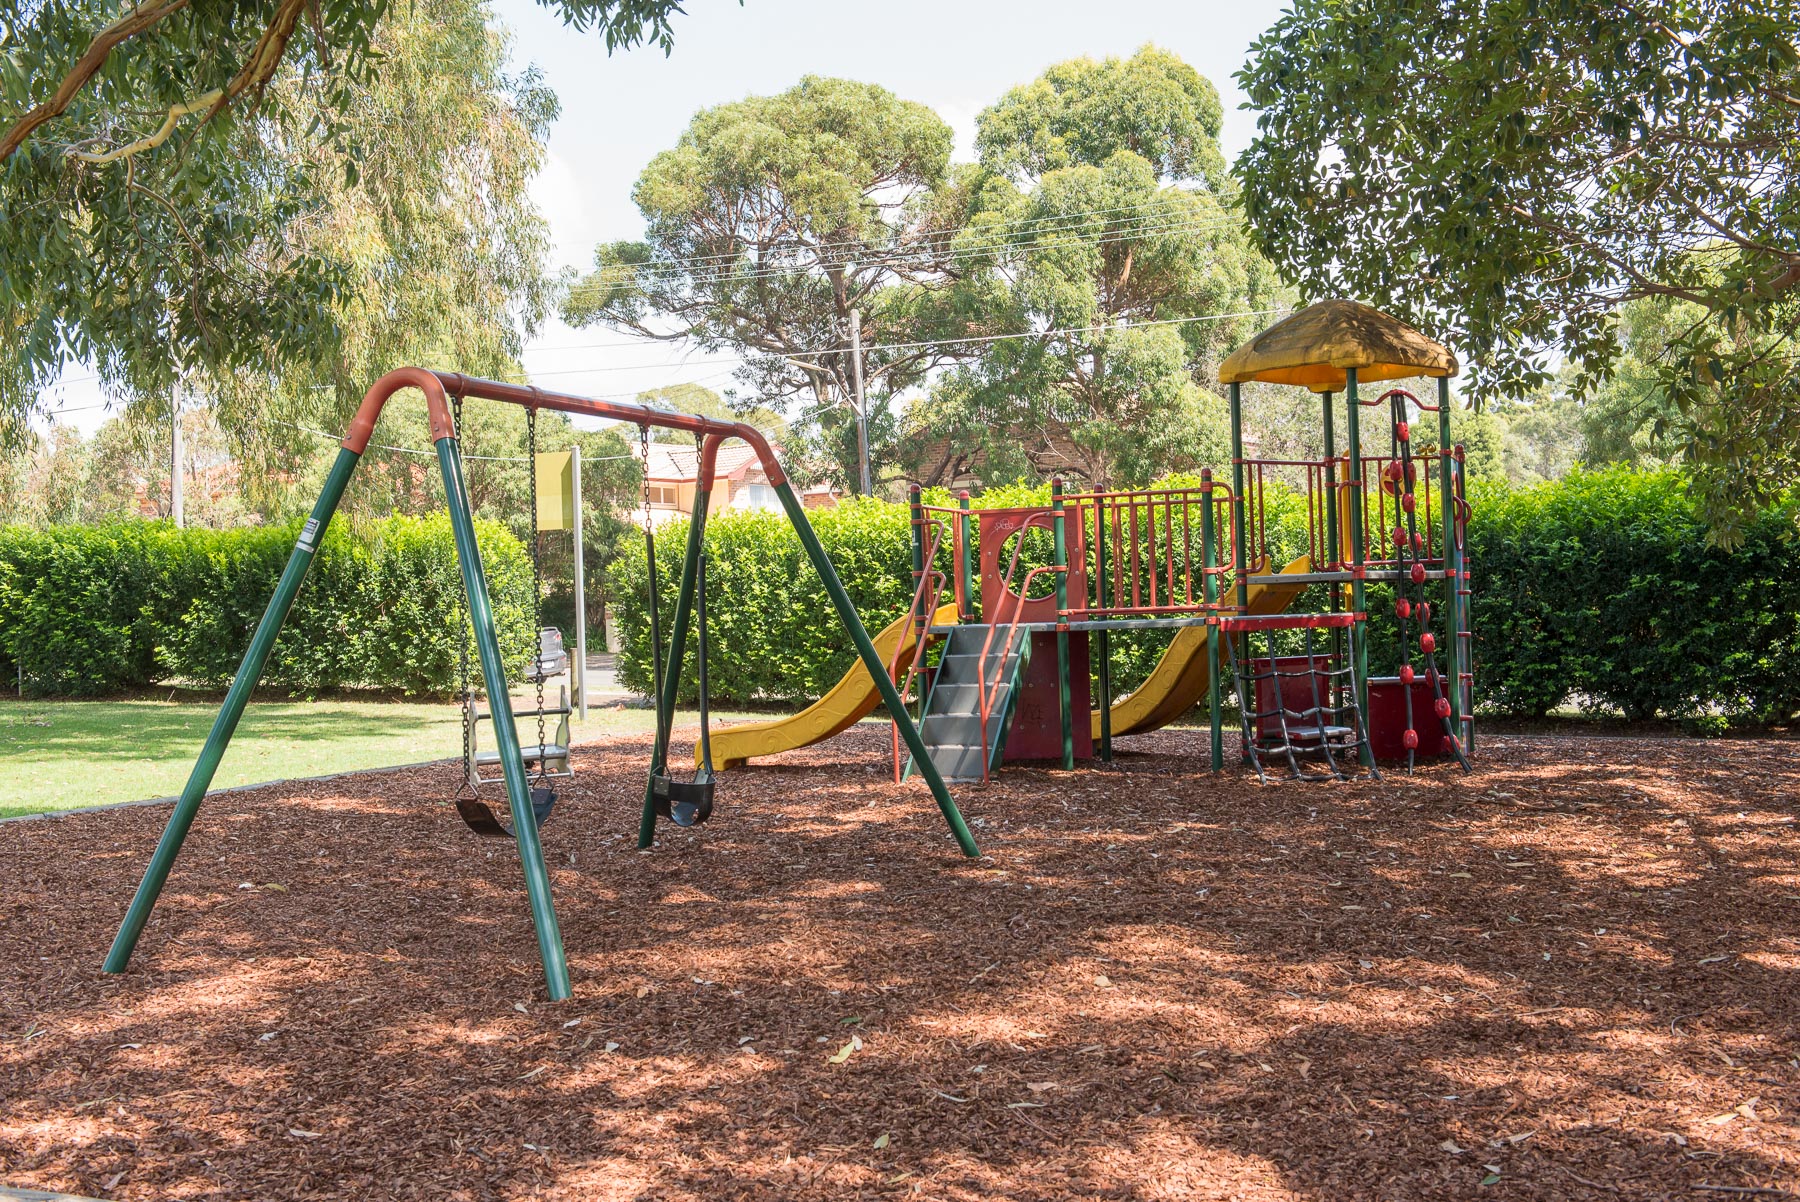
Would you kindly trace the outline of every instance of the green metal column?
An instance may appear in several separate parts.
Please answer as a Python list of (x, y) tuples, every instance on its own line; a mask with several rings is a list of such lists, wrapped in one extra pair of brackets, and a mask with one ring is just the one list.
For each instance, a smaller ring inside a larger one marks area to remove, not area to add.
[[(1355, 614), (1366, 614), (1364, 570), (1365, 564), (1365, 546), (1363, 505), (1365, 490), (1360, 435), (1360, 411), (1356, 368), (1346, 368), (1346, 391), (1350, 502), (1350, 524), (1352, 561), (1351, 608)], [(1368, 721), (1368, 675), (1366, 617), (1357, 617), (1351, 631), (1352, 681), (1365, 729)], [(1360, 759), (1364, 767), (1373, 768), (1373, 758), (1368, 741), (1364, 739), (1361, 745)]]
[[(1112, 687), (1110, 665), (1110, 632), (1103, 628), (1098, 631), (1094, 640), (1097, 647), (1098, 661), (1100, 744), (1099, 754), (1102, 762), (1112, 762), (1112, 731), (1110, 711), (1112, 704)], [(1105, 608), (1107, 573), (1106, 547), (1105, 504), (1103, 497), (1096, 497), (1094, 506), (1095, 518), (1095, 542), (1097, 589)]]
[(498, 640), (476, 537), (457, 439), (447, 436), (435, 442), (446, 491), (447, 502), (506, 787), (513, 826), (550, 1001), (567, 1000), (571, 992), (569, 973), (542, 851), (510, 698), (508, 674)]
[(959, 622), (973, 620), (975, 613), (971, 559), (971, 544), (970, 496), (967, 490), (961, 490), (958, 496), (959, 506), (957, 552), (957, 569), (960, 586)]
[[(918, 595), (919, 585), (928, 566), (924, 560), (925, 537), (920, 487), (915, 484), (909, 487), (908, 497), (914, 596)], [(935, 595), (924, 600), (928, 608), (923, 620), (929, 621), (935, 600)], [(908, 615), (916, 620), (919, 615)]]
[(106, 958), (103, 967), (108, 974), (124, 972), (253, 691), (359, 458), (357, 452), (341, 448), (258, 626)]
[(795, 529), (865, 667), (879, 691), (885, 707), (898, 728), (918, 770), (925, 779), (954, 837), (965, 855), (977, 858), (981, 853), (901, 699), (854, 606), (808, 520), (790, 482), (784, 480), (774, 487), (785, 511)]
[[(1233, 382), (1229, 387), (1229, 405), (1233, 475), (1233, 567), (1236, 584), (1237, 608), (1240, 613), (1248, 613), (1247, 549), (1246, 509), (1244, 496), (1245, 480), (1242, 427), (1241, 385)], [(1250, 650), (1248, 633), (1238, 636), (1238, 662), (1244, 671), (1250, 671)], [(1247, 714), (1244, 719), (1247, 740), (1250, 736), (1250, 720)], [(1215, 635), (1215, 657), (1218, 649)]]
[(1223, 769), (1221, 694), (1219, 675), (1221, 663), (1217, 616), (1214, 608), (1218, 598), (1217, 580), (1213, 573), (1217, 559), (1215, 543), (1216, 532), (1212, 498), (1213, 486), (1211, 468), (1204, 468), (1201, 473), (1202, 481), (1203, 598), (1208, 609), (1209, 633), (1206, 652), (1208, 656), (1211, 771), (1217, 772)]
[(656, 699), (659, 737), (654, 746), (641, 815), (638, 846), (645, 850), (653, 845), (656, 817), (654, 787), (656, 777), (667, 771), (667, 739), (676, 707), (689, 624), (697, 585), (698, 567), (710, 497), (710, 488), (697, 488), (685, 549), (681, 579), (665, 664), (662, 695)]
[(1054, 545), (1055, 591), (1058, 613), (1057, 643), (1059, 712), (1061, 731), (1063, 768), (1071, 771), (1074, 766), (1069, 637), (1067, 626), (1068, 594), (1067, 586), (1068, 566), (1064, 503), (1062, 497), (1063, 485), (1061, 479), (1053, 479), (1051, 487)]
[[(1323, 444), (1325, 461), (1324, 476), (1327, 499), (1327, 523), (1326, 542), (1328, 555), (1333, 566), (1342, 563), (1341, 533), (1339, 527), (1339, 495), (1335, 457), (1334, 393), (1327, 391), (1322, 394)], [(1334, 666), (1342, 663), (1344, 640), (1341, 628), (1333, 627), (1329, 634)], [(1334, 721), (1339, 717), (1343, 702), (1340, 678), (1334, 674), (1331, 678), (1331, 702)], [(1330, 610), (1335, 613), (1342, 610), (1343, 590), (1340, 584), (1329, 584)]]
[(1462, 679), (1460, 658), (1462, 651), (1457, 633), (1459, 626), (1459, 580), (1454, 549), (1455, 507), (1450, 435), (1450, 399), (1449, 378), (1438, 377), (1438, 411), (1439, 497), (1442, 531), (1442, 557), (1446, 585), (1445, 626), (1448, 636), (1447, 666), (1451, 680), (1450, 696), (1452, 729), (1461, 737)]

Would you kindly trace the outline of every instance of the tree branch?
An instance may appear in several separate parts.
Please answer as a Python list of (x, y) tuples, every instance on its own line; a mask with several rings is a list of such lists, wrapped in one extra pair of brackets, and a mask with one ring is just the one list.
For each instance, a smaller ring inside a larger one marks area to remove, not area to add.
[(16, 122), (0, 141), (0, 163), (4, 162), (41, 126), (63, 113), (83, 88), (103, 67), (112, 50), (121, 43), (150, 28), (170, 15), (187, 7), (190, 0), (164, 0), (151, 7), (133, 3), (131, 11), (100, 29), (73, 68), (48, 100), (32, 109)]
[(160, 145), (172, 135), (179, 118), (214, 104), (221, 98), (221, 90), (215, 89), (196, 98), (171, 106), (161, 127), (154, 133), (123, 146), (104, 152), (92, 152), (79, 150), (72, 147), (65, 152), (69, 157), (95, 164), (105, 164), (129, 157)]

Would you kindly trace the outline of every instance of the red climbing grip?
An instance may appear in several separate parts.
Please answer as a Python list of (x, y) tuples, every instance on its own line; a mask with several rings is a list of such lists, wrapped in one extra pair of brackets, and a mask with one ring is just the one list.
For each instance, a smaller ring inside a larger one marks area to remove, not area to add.
[(1411, 566), (1410, 575), (1412, 581), (1417, 584), (1422, 584), (1426, 578), (1426, 571), (1422, 563), (1415, 563)]
[(1397, 440), (1402, 443), (1408, 442), (1410, 437), (1410, 432), (1409, 423), (1402, 421), (1397, 423), (1395, 432)]
[(1397, 617), (1404, 620), (1410, 616), (1412, 608), (1410, 601), (1403, 597), (1396, 601), (1395, 610)]
[(1433, 634), (1429, 632), (1421, 633), (1420, 640), (1420, 648), (1426, 653), (1430, 653), (1434, 651), (1435, 647), (1435, 638)]
[(1415, 510), (1415, 494), (1408, 492), (1403, 495), (1400, 502), (1403, 511), (1407, 513), (1413, 513)]
[(1441, 738), (1440, 749), (1442, 754), (1447, 755), (1455, 755), (1459, 749), (1458, 742), (1453, 736), (1446, 735)]
[(1421, 602), (1418, 607), (1418, 615), (1421, 626), (1428, 625), (1431, 619), (1432, 610), (1429, 602)]
[(1400, 667), (1399, 676), (1402, 683), (1410, 685), (1413, 681), (1415, 677), (1415, 671), (1412, 665), (1405, 664)]
[(1438, 698), (1435, 702), (1435, 710), (1439, 718), (1449, 718), (1451, 711), (1451, 705), (1447, 698)]
[(1400, 547), (1406, 545), (1407, 537), (1405, 530), (1401, 527), (1395, 526), (1392, 536), (1395, 547)]
[(1403, 735), (1403, 745), (1408, 751), (1416, 750), (1419, 745), (1419, 737), (1417, 731), (1413, 729), (1406, 729)]

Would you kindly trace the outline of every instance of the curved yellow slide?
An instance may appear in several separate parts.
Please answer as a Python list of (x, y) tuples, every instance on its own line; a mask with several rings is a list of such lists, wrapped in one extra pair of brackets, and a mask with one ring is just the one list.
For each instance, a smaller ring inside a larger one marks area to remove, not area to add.
[[(859, 658), (834, 687), (816, 702), (794, 715), (767, 721), (739, 724), (712, 731), (710, 737), (716, 767), (723, 769), (738, 767), (751, 760), (810, 745), (842, 732), (874, 711), (881, 701), (873, 680)], [(898, 666), (902, 673), (909, 667), (918, 644), (908, 616), (902, 616), (873, 638), (875, 650), (884, 663), (892, 662), (897, 645), (901, 644)], [(940, 607), (933, 616), (933, 625), (949, 625), (957, 623), (957, 609), (954, 604)], [(700, 752), (696, 746), (696, 767)]]
[[(1190, 626), (1177, 629), (1174, 639), (1141, 687), (1111, 707), (1111, 732), (1114, 736), (1147, 732), (1175, 722), (1208, 696), (1213, 659), (1212, 653), (1214, 626)], [(1255, 615), (1277, 614), (1285, 610), (1308, 584), (1250, 584), (1247, 613)], [(1311, 571), (1310, 557), (1302, 555), (1282, 569), (1282, 574), (1302, 574)], [(1100, 712), (1091, 713), (1093, 739), (1101, 737)]]

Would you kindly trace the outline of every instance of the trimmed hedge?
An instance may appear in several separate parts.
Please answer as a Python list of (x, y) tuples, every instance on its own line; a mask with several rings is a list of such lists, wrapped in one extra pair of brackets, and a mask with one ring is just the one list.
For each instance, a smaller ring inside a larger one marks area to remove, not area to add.
[(1692, 716), (1715, 710), (1737, 720), (1780, 723), (1800, 712), (1800, 547), (1792, 504), (1761, 514), (1734, 550), (1711, 546), (1680, 474), (1617, 467), (1520, 490), (1486, 489), (1475, 494), (1469, 536), (1473, 574), (1472, 624), (1477, 645), (1477, 698), (1499, 710), (1540, 716), (1565, 701), (1618, 710), (1631, 719)]
[[(1477, 704), (1486, 711), (1540, 716), (1565, 703), (1618, 710), (1631, 719), (1722, 714), (1734, 720), (1779, 723), (1800, 713), (1800, 549), (1793, 506), (1763, 514), (1736, 550), (1709, 546), (1681, 475), (1619, 467), (1522, 489), (1484, 488), (1474, 498), (1469, 536), (1473, 574)], [(709, 519), (711, 674), (716, 701), (803, 701), (819, 696), (853, 659), (820, 583), (782, 515), (728, 512)], [(903, 612), (911, 596), (906, 506), (860, 501), (809, 515), (872, 633)], [(642, 536), (626, 540), (612, 571), (611, 589), (624, 642), (619, 675), (628, 687), (648, 692), (650, 677)], [(1271, 481), (1267, 524), (1278, 567), (1305, 549), (1305, 506), (1301, 496)], [(1115, 687), (1122, 693), (1142, 681), (1169, 640), (1168, 631), (1121, 632), (1112, 639)], [(1384, 672), (1395, 656), (1390, 588), (1369, 588), (1371, 666)], [(667, 633), (688, 525), (678, 520), (658, 531), (658, 560)], [(982, 499), (993, 506), (1047, 503), (1048, 489), (1005, 489)], [(1303, 594), (1296, 609), (1324, 607), (1324, 587)], [(694, 684), (691, 642), (682, 692), (691, 702)]]
[[(166, 523), (121, 522), (97, 527), (63, 527), (42, 531), (0, 526), (0, 668), (33, 695), (91, 696), (122, 692), (172, 680), (217, 687), (230, 682), (291, 552), (300, 527), (177, 530)], [(397, 517), (361, 524), (334, 520), (270, 657), (263, 684), (304, 692), (349, 688), (393, 690), (409, 694), (449, 694), (456, 688), (458, 598), (461, 588), (448, 517)], [(529, 563), (522, 545), (498, 523), (477, 522), (477, 538), (508, 659), (522, 668), (533, 638)]]

